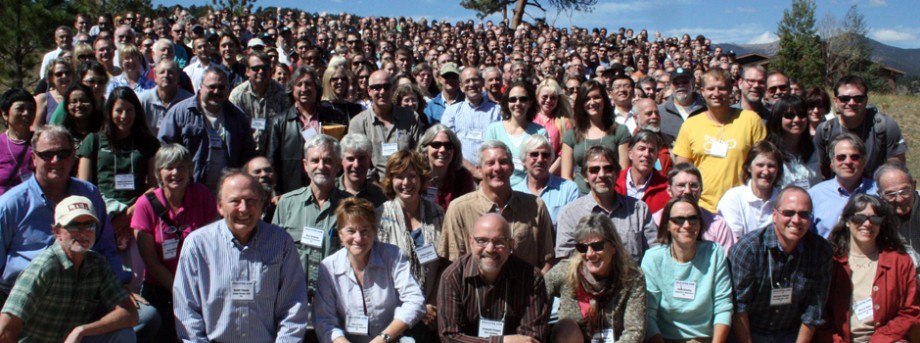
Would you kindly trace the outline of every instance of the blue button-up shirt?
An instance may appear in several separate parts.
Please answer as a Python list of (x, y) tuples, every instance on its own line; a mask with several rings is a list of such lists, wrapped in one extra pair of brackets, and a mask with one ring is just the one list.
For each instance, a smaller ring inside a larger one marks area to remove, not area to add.
[[(173, 287), (174, 306), (177, 333), (184, 342), (302, 342), (307, 326), (307, 295), (305, 277), (292, 238), (282, 228), (259, 221), (250, 241), (244, 246), (233, 236), (224, 219), (195, 230), (185, 239)], [(232, 285), (238, 282), (253, 282), (253, 300), (232, 300)]]
[(479, 106), (474, 105), (468, 101), (464, 101), (452, 104), (445, 109), (442, 119), (442, 124), (453, 130), (461, 142), (462, 148), (462, 153), (464, 160), (474, 165), (478, 165), (478, 148), (484, 141), (483, 137), (488, 126), (492, 123), (501, 120), (501, 107), (494, 103), (483, 98)]
[[(55, 239), (52, 229), (56, 204), (48, 200), (34, 176), (25, 182), (16, 186), (0, 196), (0, 249), (0, 270), (2, 274), (0, 289), (4, 294), (9, 294), (18, 276), (35, 257), (51, 245)], [(92, 201), (97, 218), (104, 224), (96, 228), (96, 241), (92, 249), (105, 257), (116, 276), (123, 283), (127, 283), (131, 277), (130, 273), (123, 271), (120, 257), (116, 249), (114, 233), (106, 213), (106, 206), (97, 188), (92, 184), (72, 177), (68, 185), (67, 194), (87, 197)]]
[[(562, 207), (578, 199), (581, 195), (576, 183), (551, 174), (549, 180), (539, 195), (543, 201), (551, 217), (553, 223), (554, 229), (557, 227), (557, 216)], [(528, 184), (529, 175), (525, 180), (512, 187), (513, 190), (531, 194)]]
[(863, 193), (871, 195), (877, 195), (877, 189), (873, 179), (863, 178), (859, 186), (851, 193), (849, 192), (839, 184), (836, 177), (819, 183), (807, 190), (814, 205), (813, 213), (814, 217), (813, 224), (813, 228), (822, 237), (827, 238), (833, 228), (838, 222), (843, 209), (851, 196), (855, 194)]
[[(424, 113), (429, 118), (429, 123), (433, 124), (441, 122), (442, 117), (445, 110), (448, 105), (443, 97), (443, 93), (438, 93), (438, 95), (428, 101)], [(454, 101), (456, 103), (464, 101), (465, 97), (463, 93), (458, 91)]]

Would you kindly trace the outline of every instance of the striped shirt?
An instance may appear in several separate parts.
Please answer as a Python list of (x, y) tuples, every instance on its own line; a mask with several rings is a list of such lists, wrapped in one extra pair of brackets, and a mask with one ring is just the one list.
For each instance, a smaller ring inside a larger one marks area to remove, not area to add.
[(549, 309), (545, 283), (539, 269), (510, 254), (494, 284), (488, 285), (481, 279), (477, 261), (468, 253), (447, 268), (442, 276), (438, 297), (438, 327), (441, 340), (455, 342), (502, 342), (502, 337), (478, 338), (480, 311), (485, 319), (500, 320), (504, 317), (503, 335), (523, 335), (532, 337), (541, 342), (545, 342), (549, 337), (548, 329)]
[(303, 339), (307, 325), (306, 286), (304, 274), (291, 236), (281, 228), (260, 221), (250, 241), (244, 245), (234, 238), (224, 219), (200, 228), (189, 235), (183, 247), (173, 287), (174, 306), (177, 333), (183, 341), (205, 342), (209, 341), (232, 342), (299, 342)]

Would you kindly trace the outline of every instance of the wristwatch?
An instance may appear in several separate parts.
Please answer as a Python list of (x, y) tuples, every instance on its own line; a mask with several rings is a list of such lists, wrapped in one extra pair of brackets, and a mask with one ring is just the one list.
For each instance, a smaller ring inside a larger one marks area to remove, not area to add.
[(395, 339), (386, 333), (381, 333), (380, 335), (383, 339), (385, 343), (394, 343), (396, 342)]

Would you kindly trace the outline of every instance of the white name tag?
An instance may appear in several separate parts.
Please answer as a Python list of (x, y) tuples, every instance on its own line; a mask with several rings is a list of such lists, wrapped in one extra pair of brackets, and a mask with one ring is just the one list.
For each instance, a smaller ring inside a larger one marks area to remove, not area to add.
[(325, 235), (324, 230), (316, 228), (308, 227), (304, 227), (302, 231), (302, 235), (300, 239), (301, 243), (310, 246), (317, 248), (322, 248)]
[(465, 136), (469, 139), (476, 140), (482, 140), (482, 131), (480, 130), (472, 130)]
[(436, 251), (433, 244), (429, 243), (420, 247), (416, 247), (416, 252), (419, 259), (420, 263), (427, 264), (436, 260), (437, 256)]
[(382, 147), (381, 152), (382, 156), (386, 157), (391, 155), (395, 153), (399, 150), (398, 143), (382, 143)]
[[(169, 239), (165, 240), (162, 244), (162, 251), (164, 260), (171, 260), (176, 258), (177, 256), (179, 244), (179, 240), (174, 238), (175, 239)], [(177, 234), (181, 234), (181, 232)]]
[(674, 298), (681, 299), (691, 300), (695, 299), (696, 282), (688, 281), (675, 281), (673, 295)]
[(615, 343), (615, 338), (614, 333), (612, 327), (604, 330), (597, 332), (592, 336), (591, 343), (597, 343), (601, 342), (606, 343)]
[(209, 134), (209, 147), (211, 148), (215, 148), (222, 149), (223, 147), (223, 140), (219, 135), (213, 134)]
[(503, 327), (504, 323), (500, 320), (492, 320), (481, 318), (479, 322), (479, 326), (478, 337), (483, 338), (488, 338), (494, 336), (503, 336)]
[(306, 129), (301, 131), (301, 134), (305, 141), (307, 141), (318, 133), (316, 131), (313, 127), (310, 127)]
[(524, 166), (522, 161), (518, 158), (513, 158), (513, 161), (514, 169), (518, 171), (524, 171)]
[(351, 334), (366, 336), (368, 333), (369, 320), (367, 316), (363, 315), (347, 315), (346, 322), (346, 331)]
[(792, 300), (792, 290), (791, 286), (786, 288), (776, 288), (772, 289), (771, 294), (770, 305), (773, 306), (783, 305), (787, 305), (791, 304)]
[(134, 175), (130, 174), (115, 174), (115, 190), (135, 190), (135, 180)]
[(250, 281), (232, 281), (232, 300), (250, 301), (254, 299), (254, 282)]
[(266, 124), (266, 119), (264, 118), (255, 118), (251, 119), (251, 128), (257, 130), (265, 130)]
[(853, 310), (856, 314), (858, 320), (863, 321), (873, 319), (873, 302), (871, 297), (869, 297), (853, 304)]
[(713, 156), (723, 158), (727, 156), (728, 148), (728, 143), (720, 141), (712, 141), (712, 147), (710, 151), (710, 155)]

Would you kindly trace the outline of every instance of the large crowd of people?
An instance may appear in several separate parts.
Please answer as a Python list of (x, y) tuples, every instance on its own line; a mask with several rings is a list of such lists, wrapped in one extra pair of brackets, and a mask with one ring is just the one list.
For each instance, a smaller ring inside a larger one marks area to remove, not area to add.
[(920, 306), (917, 295), (920, 237), (920, 203), (914, 178), (905, 166), (907, 146), (898, 123), (869, 104), (869, 87), (859, 76), (842, 77), (829, 94), (821, 87), (806, 88), (780, 71), (736, 63), (735, 56), (700, 36), (665, 37), (645, 31), (486, 22), (319, 15), (280, 9), (262, 13), (211, 11), (199, 19), (177, 5), (172, 13), (145, 17), (134, 11), (95, 17), (77, 14), (73, 25), (54, 30), (55, 49), (44, 55), (35, 90), (11, 89), (0, 95), (0, 111), (7, 131), (0, 134), (0, 209), (0, 342), (326, 342), (551, 342), (920, 342)]

